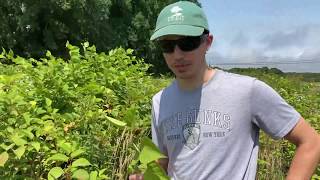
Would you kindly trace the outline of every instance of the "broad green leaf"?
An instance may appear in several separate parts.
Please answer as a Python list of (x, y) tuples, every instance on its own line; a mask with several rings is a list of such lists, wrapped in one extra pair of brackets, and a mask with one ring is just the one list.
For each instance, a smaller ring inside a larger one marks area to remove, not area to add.
[(13, 133), (14, 131), (14, 129), (13, 128), (9, 126), (9, 128), (8, 126), (6, 130), (10, 133)]
[(47, 107), (51, 107), (52, 104), (52, 100), (48, 98), (45, 98), (46, 104)]
[(87, 171), (82, 169), (79, 169), (74, 172), (73, 173), (72, 178), (76, 178), (80, 180), (88, 180), (89, 179), (89, 175)]
[(138, 166), (139, 168), (139, 161), (136, 157), (135, 159), (133, 159), (130, 163), (128, 167), (128, 171), (129, 173), (133, 173), (139, 170)]
[(90, 174), (90, 175), (89, 179), (92, 180), (97, 180), (98, 172), (96, 171), (92, 171)]
[(37, 151), (41, 150), (40, 149), (40, 143), (38, 142), (31, 142), (30, 145)]
[(29, 103), (33, 109), (34, 107), (35, 109), (37, 102), (36, 101), (30, 101)]
[(64, 141), (60, 141), (62, 142), (58, 143), (58, 147), (59, 147), (69, 155), (72, 151), (72, 144)]
[(9, 156), (10, 155), (6, 152), (4, 152), (0, 154), (0, 167), (3, 167), (7, 160), (8, 160)]
[(84, 42), (83, 45), (83, 47), (87, 48), (88, 46), (89, 48), (89, 42)]
[(17, 135), (13, 135), (15, 136), (11, 136), (11, 138), (10, 138), (16, 145), (21, 146), (27, 144), (27, 141)]
[(63, 173), (64, 175), (64, 172), (62, 168), (60, 167), (55, 167), (51, 169), (48, 174), (48, 180), (55, 180), (59, 178)]
[(3, 143), (0, 145), (5, 151), (11, 150), (10, 149), (16, 145), (13, 143), (8, 146)]
[(69, 158), (65, 155), (60, 153), (56, 153), (58, 154), (55, 154), (49, 158), (48, 157), (47, 162), (51, 160), (55, 161), (66, 162), (67, 162)]
[(126, 126), (127, 123), (123, 122), (108, 116), (105, 117), (112, 123), (117, 126), (121, 126), (120, 127)]
[(82, 166), (82, 167), (91, 165), (91, 164), (88, 160), (84, 158), (79, 158), (81, 159), (78, 159), (72, 163), (72, 167), (78, 167)]
[(126, 52), (127, 54), (131, 54), (135, 51), (132, 49), (127, 49)]
[(104, 175), (104, 173), (106, 170), (106, 168), (99, 170), (99, 176)]
[(144, 137), (142, 141), (142, 143), (143, 147), (141, 153), (140, 151), (139, 159), (143, 164), (147, 164), (153, 161), (157, 160), (161, 158), (166, 158), (166, 156), (162, 154), (158, 148), (153, 143), (150, 138)]
[(74, 158), (80, 155), (85, 152), (84, 150), (80, 149), (76, 150), (77, 151), (72, 152), (70, 156), (73, 158)]
[(46, 51), (46, 57), (51, 57), (52, 55), (50, 51)]
[(20, 146), (18, 149), (14, 150), (14, 152), (18, 158), (19, 159), (22, 157), (25, 152), (26, 149), (25, 146)]
[(39, 115), (46, 113), (47, 111), (41, 108), (36, 108), (36, 114)]
[(33, 132), (32, 134), (31, 130), (30, 130), (25, 129), (21, 131), (30, 139), (33, 139), (34, 137)]
[(147, 169), (144, 174), (144, 179), (157, 180), (169, 180), (171, 179), (167, 176), (165, 172), (157, 163), (153, 161), (154, 162), (149, 163), (147, 167)]

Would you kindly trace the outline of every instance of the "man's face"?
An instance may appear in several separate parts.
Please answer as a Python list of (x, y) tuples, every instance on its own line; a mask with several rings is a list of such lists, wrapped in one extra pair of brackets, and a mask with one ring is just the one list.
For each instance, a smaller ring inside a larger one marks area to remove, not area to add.
[[(185, 36), (169, 35), (171, 36), (166, 36), (161, 39), (159, 43), (168, 43), (161, 46), (167, 47), (163, 51), (163, 53), (165, 60), (168, 66), (171, 70), (176, 76), (176, 78), (181, 79), (187, 80), (188, 79), (192, 79), (199, 75), (202, 70), (207, 67), (205, 60), (205, 55), (207, 50), (210, 46), (213, 38), (212, 35), (203, 35), (200, 40), (200, 46), (193, 46), (197, 44), (197, 39), (193, 38), (186, 38)], [(197, 47), (194, 50), (193, 47)]]

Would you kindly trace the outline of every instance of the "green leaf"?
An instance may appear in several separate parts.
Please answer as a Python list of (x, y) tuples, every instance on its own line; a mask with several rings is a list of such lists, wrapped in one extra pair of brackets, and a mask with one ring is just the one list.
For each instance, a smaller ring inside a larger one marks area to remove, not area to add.
[(0, 154), (0, 167), (4, 167), (4, 165), (8, 159), (9, 158), (9, 154), (6, 152), (4, 152)]
[(64, 172), (61, 167), (55, 167), (51, 169), (48, 174), (48, 180), (53, 180), (58, 179), (63, 173), (64, 175)]
[(77, 170), (73, 173), (72, 178), (76, 178), (80, 180), (88, 180), (89, 179), (89, 175), (87, 171), (82, 169), (79, 169)]
[(83, 47), (87, 48), (88, 46), (89, 48), (89, 42), (84, 42), (83, 45)]
[(89, 179), (92, 180), (97, 180), (98, 172), (96, 171), (92, 171), (90, 174), (90, 175)]
[(72, 145), (73, 144), (69, 143), (63, 141), (59, 143), (58, 142), (58, 147), (59, 147), (69, 155), (72, 151)]
[(123, 122), (108, 116), (105, 117), (112, 123), (117, 126), (121, 126), (120, 127), (126, 126), (127, 123)]
[(132, 49), (127, 49), (126, 52), (127, 54), (131, 54), (135, 51)]
[(52, 100), (48, 98), (45, 98), (46, 104), (47, 107), (51, 107), (52, 104)]
[(69, 158), (65, 155), (60, 153), (56, 153), (58, 154), (55, 154), (49, 158), (48, 157), (47, 162), (51, 160), (55, 161), (66, 162), (67, 162)]
[(84, 150), (80, 149), (76, 150), (77, 151), (72, 152), (70, 156), (73, 158), (74, 158), (80, 155), (85, 152)]
[(72, 167), (78, 167), (82, 166), (82, 167), (91, 165), (91, 164), (88, 160), (84, 158), (79, 158), (81, 159), (78, 159), (72, 163)]
[(29, 103), (33, 109), (34, 107), (35, 109), (37, 102), (36, 101), (30, 101)]
[(14, 150), (14, 152), (18, 158), (19, 159), (22, 157), (25, 152), (26, 149), (25, 146), (20, 146), (18, 149)]
[(104, 173), (106, 170), (106, 168), (99, 170), (99, 177), (103, 175), (104, 175)]
[(142, 143), (143, 147), (141, 153), (140, 151), (139, 159), (143, 164), (147, 164), (154, 161), (159, 159), (162, 158), (166, 158), (166, 156), (162, 154), (158, 148), (153, 143), (150, 138), (144, 137), (142, 141)]
[(13, 133), (14, 131), (14, 129), (13, 128), (9, 126), (9, 128), (8, 126), (6, 130), (10, 133)]
[(52, 55), (50, 51), (47, 51), (46, 53), (46, 57), (51, 57)]
[(10, 149), (16, 145), (13, 143), (8, 146), (3, 143), (0, 145), (5, 151), (11, 150)]
[(166, 174), (164, 170), (155, 162), (154, 161), (150, 163), (149, 163), (147, 167), (147, 169), (144, 174), (144, 179), (161, 180), (168, 180), (170, 179)]
[(46, 113), (47, 111), (43, 109), (41, 107), (36, 109), (36, 114), (39, 115)]
[(38, 142), (31, 142), (30, 145), (37, 151), (41, 150), (40, 149), (40, 143)]
[(21, 146), (27, 144), (27, 141), (17, 135), (13, 135), (15, 136), (11, 136), (11, 138), (10, 138), (16, 145)]
[(21, 131), (30, 139), (33, 139), (34, 137), (33, 132), (32, 134), (31, 130), (30, 130), (25, 129)]

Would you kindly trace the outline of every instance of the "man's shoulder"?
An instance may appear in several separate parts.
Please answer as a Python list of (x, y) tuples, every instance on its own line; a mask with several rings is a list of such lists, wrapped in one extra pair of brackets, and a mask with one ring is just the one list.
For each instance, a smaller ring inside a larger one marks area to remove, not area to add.
[(244, 87), (248, 88), (248, 87), (252, 86), (257, 79), (253, 77), (245, 75), (238, 74), (225, 71), (219, 70), (218, 77), (219, 75), (218, 79), (219, 79), (218, 83), (223, 86), (224, 85), (228, 86)]
[(224, 78), (235, 80), (250, 81), (256, 80), (256, 78), (250, 76), (244, 75), (239, 74), (225, 71), (221, 70), (219, 70)]

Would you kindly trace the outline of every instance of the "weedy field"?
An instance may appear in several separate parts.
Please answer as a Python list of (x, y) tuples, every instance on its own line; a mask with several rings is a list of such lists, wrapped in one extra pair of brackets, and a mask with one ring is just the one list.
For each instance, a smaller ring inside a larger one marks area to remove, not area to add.
[[(39, 59), (27, 59), (17, 56), (11, 51), (7, 52), (3, 51), (0, 58), (0, 177), (8, 179), (126, 179), (130, 169), (139, 164), (138, 159), (148, 163), (152, 158), (138, 154), (149, 150), (140, 146), (141, 141), (150, 135), (150, 126), (151, 96), (171, 82), (169, 77), (153, 77), (146, 72), (149, 66), (139, 59), (132, 55), (132, 50), (119, 48), (106, 53), (97, 53), (95, 47), (85, 43), (80, 48), (67, 43), (70, 59), (63, 59), (55, 57), (48, 51), (45, 58)], [(250, 69), (239, 73), (256, 77), (266, 82), (273, 87), (293, 106), (298, 110), (313, 127), (320, 131), (320, 83), (305, 82), (296, 78), (291, 79), (281, 75), (266, 71)], [(259, 167), (257, 179), (284, 179), (287, 170), (295, 148), (285, 141), (274, 141), (262, 133), (260, 142), (261, 148), (258, 165)], [(147, 172), (157, 174), (160, 170), (152, 164), (145, 164), (139, 167), (156, 170)], [(312, 179), (320, 179), (320, 166)], [(147, 145), (152, 146), (149, 141), (144, 141), (144, 147)], [(154, 157), (159, 156), (153, 152)]]

